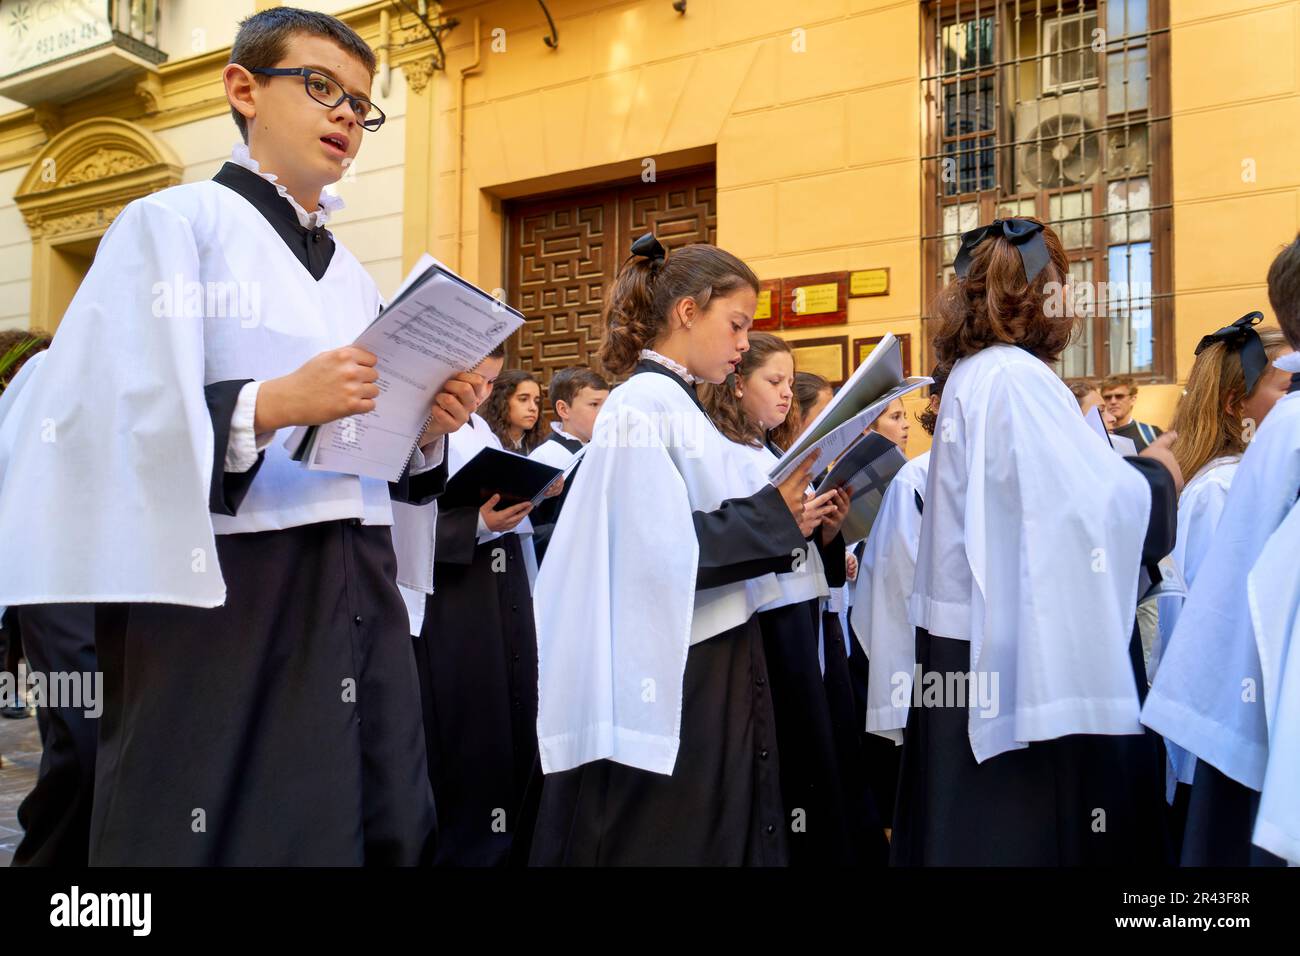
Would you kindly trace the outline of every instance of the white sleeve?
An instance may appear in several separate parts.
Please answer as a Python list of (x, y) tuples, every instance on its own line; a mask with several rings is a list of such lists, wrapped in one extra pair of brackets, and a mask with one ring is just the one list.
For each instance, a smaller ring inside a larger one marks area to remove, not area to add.
[(255, 434), (254, 427), (257, 397), (260, 383), (250, 382), (241, 388), (232, 415), (224, 467), (225, 472), (240, 473), (246, 472), (253, 467), (260, 452), (268, 446), (275, 435), (274, 431)]
[(440, 437), (434, 442), (426, 446), (416, 448), (410, 463), (409, 475), (415, 475), (422, 474), (432, 470), (440, 465), (445, 456), (446, 444), (446, 435)]

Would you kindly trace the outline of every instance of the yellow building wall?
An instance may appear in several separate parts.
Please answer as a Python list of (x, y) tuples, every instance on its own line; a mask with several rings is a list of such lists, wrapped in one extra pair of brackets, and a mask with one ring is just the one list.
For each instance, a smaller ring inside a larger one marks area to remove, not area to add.
[[(408, 226), (408, 262), (427, 246), (485, 287), (504, 286), (502, 198), (583, 183), (610, 180), (610, 168), (621, 169), (623, 182), (639, 182), (643, 159), (654, 159), (661, 174), (681, 155), (713, 149), (718, 193), (718, 243), (746, 260), (762, 278), (887, 266), (892, 281), (889, 296), (849, 300), (849, 324), (786, 333), (790, 339), (911, 333), (914, 370), (920, 365), (920, 5), (912, 0), (691, 0), (683, 17), (659, 0), (616, 3), (566, 0), (548, 3), (560, 37), (556, 51), (542, 41), (550, 33), (536, 4), (497, 0), (443, 5), (462, 24), (447, 38), (448, 70), (433, 81), (432, 217), (424, 231)], [(480, 33), (478, 70), (464, 81), (464, 163), (458, 198), (457, 110), (461, 71), (475, 61), (475, 20)]]
[[(1300, 5), (1296, 0), (1170, 0), (1175, 326), (1178, 383), (1185, 383), (1199, 338), (1253, 310), (1263, 310), (1269, 323), (1275, 322), (1267, 297), (1266, 276), (1273, 257), (1296, 236), (1300, 223)], [(1135, 411), (1137, 418), (1168, 426), (1182, 384), (1141, 389)]]
[[(442, 12), (461, 24), (446, 36), (447, 70), (394, 69), (392, 94), (382, 102), (395, 122), (365, 144), (356, 181), (339, 184), (349, 208), (338, 222), (343, 239), (368, 261), (384, 291), (427, 249), (487, 288), (505, 286), (502, 200), (552, 189), (640, 178), (643, 159), (655, 159), (660, 173), (705, 160), (716, 164), (720, 244), (745, 258), (763, 278), (865, 268), (889, 267), (892, 287), (886, 297), (850, 299), (848, 324), (789, 333), (790, 339), (911, 333), (913, 369), (922, 373), (920, 2), (909, 0), (691, 0), (683, 17), (665, 0), (549, 0), (560, 38), (556, 51), (542, 43), (549, 33), (539, 5), (523, 0), (447, 0)], [(1269, 311), (1264, 283), (1268, 263), (1300, 225), (1300, 0), (1170, 0), (1175, 329), (1178, 382), (1185, 380), (1199, 336), (1254, 308)], [(212, 174), (232, 139), (218, 78), (236, 17), (268, 3), (240, 1), (217, 17), (208, 6), (183, 0), (166, 32), (171, 60), (161, 71), (162, 97), (151, 109), (129, 90), (98, 95), (63, 108), (62, 127), (94, 114), (125, 117), (166, 139), (183, 159), (186, 181)], [(48, 139), (31, 110), (0, 115), (0, 325), (26, 324), (31, 275), (25, 226), (12, 205), (12, 186)], [(356, 6), (325, 0), (307, 5), (339, 12), (377, 46), (382, 12), (391, 15), (393, 56), (398, 66), (433, 50), (411, 15), (383, 2)], [(1172, 384), (1141, 389), (1137, 417), (1167, 426), (1182, 387)], [(911, 453), (926, 447), (925, 435), (914, 426)]]

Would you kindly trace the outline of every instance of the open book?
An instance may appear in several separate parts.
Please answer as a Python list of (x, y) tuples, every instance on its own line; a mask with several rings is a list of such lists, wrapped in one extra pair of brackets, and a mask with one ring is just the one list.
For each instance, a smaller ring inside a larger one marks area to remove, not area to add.
[(500, 502), (495, 506), (498, 510), (529, 502), (535, 507), (544, 499), (546, 492), (558, 477), (569, 475), (582, 457), (580, 453), (563, 470), (512, 452), (484, 447), (451, 477), (443, 494), (439, 499), (439, 508), (480, 507), (495, 494), (500, 495)]
[(431, 416), (430, 410), (434, 397), (456, 373), (473, 369), (497, 346), (523, 324), (524, 315), (458, 276), (427, 254), (422, 257), (388, 305), (353, 344), (376, 354), (379, 395), (371, 412), (312, 427), (295, 428), (284, 445), (307, 467), (394, 481), (403, 473)]
[(818, 468), (829, 467), (863, 438), (865, 431), (892, 401), (933, 382), (929, 377), (904, 378), (900, 343), (892, 334), (887, 333), (795, 443), (768, 473), (773, 484), (780, 484), (813, 450), (819, 450)]
[(907, 459), (894, 441), (874, 432), (866, 435), (841, 456), (818, 483), (817, 488), (819, 493), (842, 486), (848, 489), (851, 497), (850, 510), (840, 528), (846, 545), (853, 545), (867, 537), (879, 512), (886, 488)]

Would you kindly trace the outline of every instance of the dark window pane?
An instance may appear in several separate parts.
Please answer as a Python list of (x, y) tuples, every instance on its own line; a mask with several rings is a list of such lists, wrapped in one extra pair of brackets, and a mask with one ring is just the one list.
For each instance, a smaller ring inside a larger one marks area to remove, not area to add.
[(991, 75), (944, 85), (944, 136), (953, 136), (995, 129), (995, 106), (994, 79)]
[(944, 144), (945, 159), (942, 179), (946, 196), (995, 188), (997, 183), (996, 172), (996, 153), (993, 136), (984, 136), (976, 140), (967, 140), (959, 143), (949, 142)]

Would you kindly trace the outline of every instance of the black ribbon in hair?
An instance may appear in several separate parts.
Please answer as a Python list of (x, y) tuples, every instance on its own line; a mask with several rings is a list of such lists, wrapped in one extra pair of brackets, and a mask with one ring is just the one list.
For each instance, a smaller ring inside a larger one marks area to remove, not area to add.
[(1263, 343), (1253, 326), (1262, 321), (1264, 317), (1260, 311), (1254, 311), (1240, 318), (1230, 325), (1203, 336), (1193, 354), (1198, 355), (1205, 349), (1218, 342), (1223, 342), (1228, 350), (1238, 352), (1245, 380), (1247, 396), (1254, 391), (1255, 386), (1269, 364)]
[(651, 233), (646, 233), (633, 242), (631, 248), (631, 254), (662, 262), (666, 259), (666, 250), (655, 236)]
[(962, 234), (958, 253), (954, 262), (956, 276), (964, 278), (968, 271), (975, 248), (986, 239), (1001, 236), (1011, 241), (1019, 253), (1026, 276), (1027, 281), (1032, 282), (1051, 259), (1042, 233), (1044, 224), (1020, 218), (994, 219), (989, 225), (979, 227)]

